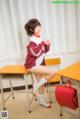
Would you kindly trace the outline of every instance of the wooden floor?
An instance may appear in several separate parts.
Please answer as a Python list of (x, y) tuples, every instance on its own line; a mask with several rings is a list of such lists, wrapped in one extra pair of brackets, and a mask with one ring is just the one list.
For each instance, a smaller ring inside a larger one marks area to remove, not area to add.
[[(57, 104), (55, 99), (53, 95), (52, 97), (54, 98), (53, 100), (52, 107), (49, 109), (42, 107), (38, 104), (38, 101), (34, 101), (32, 105), (32, 113), (28, 113), (26, 103), (27, 105), (27, 101), (25, 97), (25, 93), (17, 91), (16, 93), (15, 91), (15, 99), (10, 98), (7, 102), (6, 105), (9, 117), (8, 115), (8, 119), (78, 119), (77, 117), (78, 113), (78, 110), (76, 111), (66, 109), (65, 108), (63, 112), (63, 116), (62, 118), (59, 116), (60, 112), (60, 108), (58, 104)], [(2, 111), (1, 103), (1, 99), (0, 102), (0, 111)], [(9, 93), (4, 94), (7, 96)], [(45, 96), (47, 95), (49, 97), (47, 93), (46, 92)], [(49, 100), (48, 98), (47, 101)]]

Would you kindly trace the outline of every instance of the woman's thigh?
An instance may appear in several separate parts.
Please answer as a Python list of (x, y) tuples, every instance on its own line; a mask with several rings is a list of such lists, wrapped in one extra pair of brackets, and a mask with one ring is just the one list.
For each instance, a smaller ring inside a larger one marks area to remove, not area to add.
[(50, 70), (48, 67), (40, 65), (41, 66), (36, 66), (30, 69), (29, 68), (29, 72), (30, 72), (40, 75), (48, 75), (53, 73), (55, 71)]

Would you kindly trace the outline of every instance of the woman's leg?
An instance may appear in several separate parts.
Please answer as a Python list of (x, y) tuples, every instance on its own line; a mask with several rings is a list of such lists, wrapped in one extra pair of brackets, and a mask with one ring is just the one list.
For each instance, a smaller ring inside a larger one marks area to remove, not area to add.
[(45, 79), (47, 81), (52, 78), (55, 74), (55, 72), (51, 70), (47, 67), (45, 66), (43, 66), (39, 65), (41, 66), (36, 66), (30, 69), (29, 72), (31, 72), (38, 75), (42, 75)]
[(42, 87), (49, 79), (53, 77), (55, 73), (53, 72), (55, 71), (52, 71), (48, 68), (45, 66), (37, 66), (36, 68), (36, 66), (32, 68), (28, 71), (34, 73), (37, 80), (38, 80), (37, 83), (34, 84), (33, 89), (33, 93), (36, 94), (37, 94), (38, 89), (40, 89), (40, 95), (38, 95), (39, 104), (40, 104), (48, 108), (52, 106), (48, 103), (47, 104), (44, 98), (44, 88)]
[[(39, 81), (43, 76), (44, 75), (38, 74), (34, 74), (37, 81)], [(39, 90), (39, 94), (44, 94), (44, 86), (45, 85), (41, 86)]]
[[(46, 101), (44, 94), (44, 89), (45, 89), (44, 85), (40, 87), (39, 90), (38, 95), (36, 95), (38, 100), (39, 104), (47, 108), (50, 108), (51, 106), (51, 104), (47, 102)], [(40, 74), (35, 74), (35, 76), (38, 81), (39, 83), (39, 80), (44, 76)]]
[(40, 76), (41, 74), (42, 78), (37, 79), (40, 80), (38, 82), (34, 84), (33, 91), (34, 94), (36, 94), (36, 93), (40, 87), (46, 83), (47, 81), (53, 77), (55, 73), (45, 66), (43, 66), (39, 65), (41, 66), (36, 66), (30, 69), (29, 72), (31, 72), (35, 74), (35, 75), (39, 75)]

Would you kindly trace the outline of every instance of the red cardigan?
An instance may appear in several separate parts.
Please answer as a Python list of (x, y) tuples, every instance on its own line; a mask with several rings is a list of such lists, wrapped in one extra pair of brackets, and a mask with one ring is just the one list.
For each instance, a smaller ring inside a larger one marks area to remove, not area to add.
[[(27, 55), (25, 61), (25, 67), (28, 68), (33, 68), (31, 67), (35, 66), (36, 59), (44, 53), (48, 52), (50, 46), (47, 46), (43, 40), (38, 46), (35, 42), (31, 41), (30, 42), (27, 47)], [(42, 62), (41, 64), (43, 64)]]

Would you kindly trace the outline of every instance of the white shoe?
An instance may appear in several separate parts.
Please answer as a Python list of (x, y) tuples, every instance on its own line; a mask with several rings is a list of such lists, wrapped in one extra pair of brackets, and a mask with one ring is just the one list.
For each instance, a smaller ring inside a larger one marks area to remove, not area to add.
[(39, 104), (44, 107), (49, 108), (51, 108), (51, 104), (46, 102), (44, 98), (41, 96), (39, 99)]
[(40, 102), (39, 104), (44, 107), (49, 108), (51, 108), (51, 104), (45, 102), (43, 103)]

